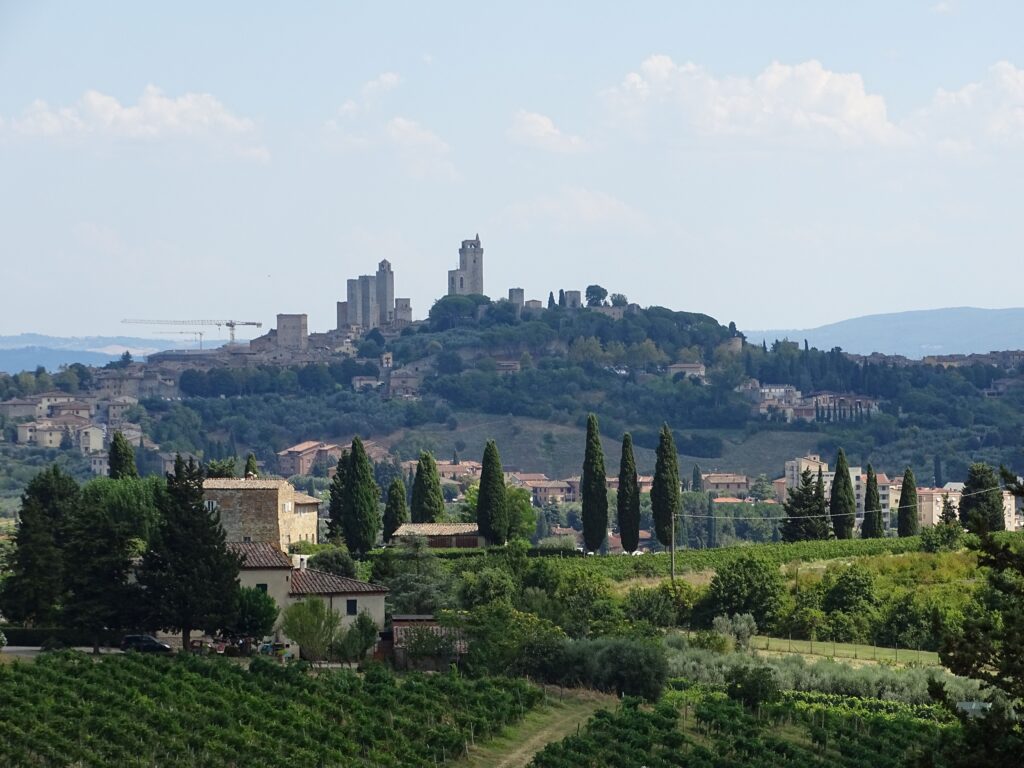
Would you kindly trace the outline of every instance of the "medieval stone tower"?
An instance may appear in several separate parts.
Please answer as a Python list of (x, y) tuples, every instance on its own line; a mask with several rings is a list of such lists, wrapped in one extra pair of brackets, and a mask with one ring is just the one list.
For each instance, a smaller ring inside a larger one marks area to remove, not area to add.
[(483, 257), (484, 253), (478, 233), (474, 240), (463, 240), (459, 252), (459, 269), (448, 271), (448, 295), (483, 294)]

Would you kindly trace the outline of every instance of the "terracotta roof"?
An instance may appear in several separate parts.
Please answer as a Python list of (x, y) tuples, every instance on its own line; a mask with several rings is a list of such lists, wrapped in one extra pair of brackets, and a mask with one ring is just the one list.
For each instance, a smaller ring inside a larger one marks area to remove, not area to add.
[(279, 569), (292, 569), (292, 559), (277, 546), (271, 543), (257, 542), (230, 542), (226, 545), (232, 552), (244, 555), (243, 569), (264, 569), (268, 568)]
[(479, 535), (479, 526), (475, 523), (407, 523), (400, 526), (393, 535), (397, 537), (412, 536), (442, 536), (465, 535)]
[(309, 568), (293, 569), (289, 593), (293, 595), (329, 595), (359, 593), (377, 593), (382, 594), (389, 591), (386, 587)]
[(297, 492), (294, 497), (294, 503), (299, 504), (321, 504), (321, 499), (302, 493)]
[(718, 497), (714, 499), (714, 503), (743, 503), (744, 500), (739, 498), (733, 497)]
[(336, 445), (324, 443), (320, 441), (314, 441), (313, 440), (303, 442), (278, 452), (278, 455), (285, 455), (293, 453), (303, 453), (313, 449), (324, 448), (324, 449), (337, 447)]
[(269, 479), (257, 478), (253, 479), (237, 478), (208, 478), (204, 480), (203, 486), (204, 490), (209, 489), (215, 490), (222, 489), (248, 489), (267, 490), (278, 489), (288, 484), (288, 481), (283, 479)]

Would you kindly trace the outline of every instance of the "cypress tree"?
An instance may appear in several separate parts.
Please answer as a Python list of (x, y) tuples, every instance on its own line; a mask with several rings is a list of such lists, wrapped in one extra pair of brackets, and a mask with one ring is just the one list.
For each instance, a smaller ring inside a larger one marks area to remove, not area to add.
[(914, 536), (919, 533), (918, 510), (918, 503), (915, 478), (911, 468), (907, 467), (904, 473), (898, 513), (898, 536), (903, 537)]
[(828, 506), (825, 497), (823, 475), (822, 467), (819, 464), (815, 489), (814, 501), (815, 505), (813, 519), (818, 522), (814, 527), (815, 532), (819, 538), (831, 538), (832, 534), (829, 523), (828, 516)]
[[(667, 547), (671, 544), (673, 520), (680, 510), (680, 485), (678, 471), (678, 461), (672, 433), (667, 424), (663, 424), (659, 436), (659, 442), (656, 453), (656, 462), (651, 494), (652, 515), (657, 539), (662, 545)], [(688, 537), (684, 528), (680, 539), (687, 541)]]
[(942, 464), (941, 458), (937, 453), (934, 457), (933, 461), (934, 481), (935, 487), (940, 488), (945, 486)]
[(188, 650), (191, 631), (197, 629), (214, 631), (228, 625), (233, 619), (238, 576), (242, 558), (228, 550), (218, 511), (207, 511), (203, 501), (203, 472), (192, 459), (186, 464), (179, 454), (176, 458), (174, 473), (167, 476), (167, 491), (157, 502), (164, 516), (143, 559), (138, 579), (145, 592), (154, 625), (167, 630), (178, 629), (182, 634), (182, 647)]
[(632, 439), (630, 433), (625, 433), (622, 442), (617, 499), (617, 520), (622, 546), (625, 552), (632, 553), (638, 548), (639, 540), (640, 510), (640, 498), (638, 476), (635, 464)]
[(1005, 526), (1002, 497), (999, 480), (992, 468), (985, 463), (972, 463), (968, 469), (968, 476), (965, 482), (959, 506), (959, 514), (961, 523), (965, 529), (975, 534), (1004, 530)]
[(510, 519), (503, 472), (499, 453), (495, 441), (488, 440), (484, 449), (476, 513), (480, 533), (492, 545), (502, 545), (508, 540)]
[(243, 477), (258, 477), (258, 466), (254, 453), (250, 452), (247, 457)]
[(867, 476), (864, 501), (864, 515), (862, 523), (861, 538), (884, 538), (884, 525), (877, 483), (877, 478), (872, 466), (868, 463), (867, 470)]
[(592, 412), (588, 417), (587, 424), (586, 443), (580, 490), (581, 496), (584, 546), (587, 551), (598, 551), (607, 536), (608, 516), (607, 484), (597, 418)]
[(547, 305), (547, 309), (550, 310), (555, 309), (556, 303), (553, 292), (549, 292), (549, 295)]
[(336, 470), (329, 489), (329, 510), (328, 537), (336, 542), (343, 534), (344, 526), (344, 520), (347, 515), (347, 479), (351, 464), (349, 450), (344, 450), (336, 466)]
[(830, 533), (824, 499), (823, 487), (819, 491), (819, 484), (813, 478), (810, 468), (803, 470), (799, 486), (787, 490), (787, 500), (782, 504), (787, 517), (782, 523), (780, 532), (783, 541), (790, 542), (829, 539)]
[(718, 526), (715, 507), (714, 494), (710, 491), (707, 496), (708, 522), (708, 548), (716, 548), (718, 545)]
[(134, 449), (127, 441), (119, 429), (114, 434), (109, 447), (108, 457), (109, 475), (112, 479), (131, 478), (137, 478), (139, 475), (136, 467)]
[(390, 541), (394, 533), (398, 528), (409, 520), (409, 516), (407, 504), (407, 493), (405, 485), (401, 477), (396, 475), (392, 480), (387, 493), (387, 500), (383, 518), (383, 538), (386, 543)]
[(561, 309), (566, 307), (566, 300), (565, 293), (564, 289), (560, 289), (558, 297), (558, 305)]
[(361, 554), (373, 548), (381, 525), (380, 511), (378, 504), (380, 492), (374, 478), (373, 469), (361, 440), (357, 435), (352, 441), (350, 462), (345, 480), (345, 500), (342, 532), (349, 551)]
[(444, 510), (444, 500), (440, 485), (440, 480), (435, 462), (431, 454), (425, 451), (420, 453), (412, 489), (412, 498), (410, 508), (412, 523), (428, 523), (435, 522), (442, 517)]
[(692, 472), (691, 491), (696, 492), (704, 492), (704, 487), (701, 468), (696, 464), (694, 464)]
[(844, 450), (840, 447), (836, 463), (829, 504), (829, 513), (836, 538), (841, 539), (852, 539), (856, 520), (856, 501), (846, 456)]

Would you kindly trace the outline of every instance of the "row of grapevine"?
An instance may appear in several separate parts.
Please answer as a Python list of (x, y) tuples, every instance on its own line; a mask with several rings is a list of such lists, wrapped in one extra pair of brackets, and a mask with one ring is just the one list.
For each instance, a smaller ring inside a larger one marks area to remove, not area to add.
[(539, 703), (543, 692), (523, 681), (503, 679), (473, 680), (447, 675), (396, 677), (384, 668), (373, 668), (361, 676), (346, 670), (311, 673), (258, 659), (249, 670), (225, 660), (188, 657), (109, 656), (97, 662), (81, 654), (66, 652), (40, 657), (35, 663), (0, 666), (0, 764), (43, 766), (267, 766), (420, 766), (451, 761), (465, 752), (467, 743), (489, 737)]

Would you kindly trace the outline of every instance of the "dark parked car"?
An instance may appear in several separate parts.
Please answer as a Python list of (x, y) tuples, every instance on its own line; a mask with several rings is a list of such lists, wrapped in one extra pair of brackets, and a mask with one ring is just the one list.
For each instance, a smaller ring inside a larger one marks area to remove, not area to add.
[(150, 635), (126, 635), (122, 640), (120, 646), (122, 651), (134, 651), (142, 653), (170, 653), (172, 650), (170, 645), (158, 640)]

